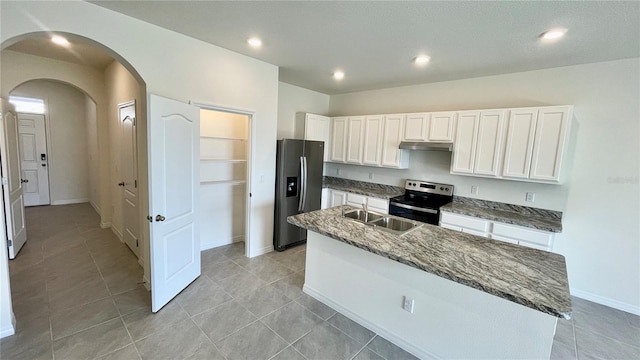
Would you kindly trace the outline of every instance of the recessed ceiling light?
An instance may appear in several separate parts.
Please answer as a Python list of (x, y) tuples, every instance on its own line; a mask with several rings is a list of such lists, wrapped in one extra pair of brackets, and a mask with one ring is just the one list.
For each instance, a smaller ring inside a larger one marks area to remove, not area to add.
[(544, 40), (554, 40), (558, 39), (562, 37), (566, 34), (567, 30), (568, 29), (560, 28), (555, 28), (557, 29), (552, 29), (548, 31), (547, 31), (540, 35), (540, 38)]
[(262, 42), (261, 39), (253, 37), (254, 38), (249, 38), (247, 41), (247, 43), (251, 46), (255, 48), (260, 47), (262, 46)]
[(345, 75), (344, 72), (340, 71), (335, 71), (333, 75), (334, 79), (338, 80), (342, 80), (343, 79)]
[(51, 37), (51, 41), (57, 45), (66, 46), (70, 45), (69, 41), (67, 39), (63, 37), (58, 35), (55, 35)]
[(427, 64), (430, 60), (430, 57), (425, 55), (418, 55), (414, 60), (415, 64), (419, 65), (423, 65)]

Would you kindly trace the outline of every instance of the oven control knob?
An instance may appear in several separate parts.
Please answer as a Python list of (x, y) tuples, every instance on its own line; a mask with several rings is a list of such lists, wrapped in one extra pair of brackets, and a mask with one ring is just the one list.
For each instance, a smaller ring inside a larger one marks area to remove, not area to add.
[(440, 187), (440, 190), (443, 191), (444, 189), (444, 187)]
[(447, 191), (451, 190), (447, 187), (447, 188), (444, 189)]

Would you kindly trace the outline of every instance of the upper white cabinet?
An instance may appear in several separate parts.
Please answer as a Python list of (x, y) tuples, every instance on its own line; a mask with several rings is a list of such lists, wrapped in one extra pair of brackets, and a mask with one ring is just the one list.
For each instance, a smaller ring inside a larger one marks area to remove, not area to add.
[(380, 114), (375, 116), (366, 116), (364, 130), (364, 142), (362, 164), (366, 165), (377, 166), (381, 165), (382, 148), (383, 140), (383, 129), (384, 117)]
[(347, 142), (346, 163), (362, 164), (364, 139), (365, 121), (365, 116), (357, 116), (353, 117), (349, 117), (347, 123)]
[(330, 157), (330, 161), (337, 162), (343, 162), (346, 160), (347, 142), (347, 117), (336, 117), (331, 119), (331, 124)]
[(308, 113), (298, 113), (296, 121), (296, 138), (302, 138), (305, 140), (320, 141), (324, 141), (324, 154), (323, 161), (328, 162), (330, 159), (330, 154), (331, 148), (330, 144), (331, 134), (331, 120), (329, 117), (325, 116)]
[(535, 132), (529, 179), (536, 180), (557, 182), (560, 178), (560, 169), (567, 141), (572, 108), (567, 106), (551, 107), (541, 108), (538, 113), (538, 117)]
[(430, 114), (426, 113), (417, 113), (415, 114), (406, 114), (405, 126), (402, 139), (404, 141), (427, 141), (429, 125)]
[(536, 124), (538, 113), (538, 108), (527, 108), (525, 109), (514, 109), (510, 111), (507, 127), (507, 134), (504, 157), (502, 176), (506, 178), (527, 179), (529, 176)]
[(384, 167), (400, 168), (404, 169), (408, 168), (409, 162), (409, 151), (399, 149), (399, 145), (402, 140), (404, 126), (405, 116), (404, 114), (384, 115), (383, 130), (382, 149), (380, 165)]
[(455, 137), (456, 139), (453, 150), (451, 169), (451, 173), (460, 173), (473, 174), (477, 142), (477, 137), (480, 115), (480, 111), (467, 111), (458, 113), (458, 118)]
[(571, 115), (571, 106), (555, 106), (536, 108), (512, 109), (509, 116), (502, 174), (504, 178), (553, 182), (558, 182), (560, 178), (560, 166), (563, 158)]
[(429, 123), (427, 140), (436, 142), (452, 142), (454, 134), (454, 126), (456, 118), (456, 112), (438, 112), (434, 113), (431, 113)]
[(479, 121), (476, 150), (476, 157), (474, 167), (474, 174), (478, 174), (488, 176), (498, 176), (499, 168), (499, 161), (501, 156), (503, 132), (503, 125), (506, 111), (502, 110), (496, 110), (494, 111), (481, 111)]

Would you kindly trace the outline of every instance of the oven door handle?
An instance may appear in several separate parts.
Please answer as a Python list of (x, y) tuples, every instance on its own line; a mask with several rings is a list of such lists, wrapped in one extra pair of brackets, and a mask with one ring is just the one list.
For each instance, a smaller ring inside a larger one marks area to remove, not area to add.
[(435, 214), (438, 214), (438, 210), (420, 208), (418, 207), (407, 205), (394, 202), (390, 202), (390, 206), (391, 205), (412, 210), (420, 212)]

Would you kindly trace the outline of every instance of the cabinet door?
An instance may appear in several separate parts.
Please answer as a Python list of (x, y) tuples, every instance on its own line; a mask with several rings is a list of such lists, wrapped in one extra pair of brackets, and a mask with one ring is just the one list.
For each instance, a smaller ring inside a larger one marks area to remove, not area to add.
[(407, 114), (406, 116), (404, 133), (403, 134), (403, 141), (426, 141), (428, 128), (429, 114), (421, 113), (415, 114)]
[(536, 123), (538, 112), (538, 108), (530, 108), (528, 109), (514, 109), (510, 111), (507, 128), (507, 138), (506, 138), (502, 176), (508, 178), (528, 179), (529, 175)]
[(330, 189), (326, 188), (323, 188), (321, 192), (321, 209), (325, 209), (330, 207)]
[(477, 140), (476, 155), (474, 166), (474, 174), (489, 176), (497, 176), (499, 171), (499, 162), (501, 157), (503, 126), (505, 114), (505, 110), (497, 110), (495, 111), (482, 111), (480, 115)]
[(408, 162), (409, 154), (408, 150), (400, 150), (399, 145), (402, 140), (402, 132), (404, 128), (405, 115), (401, 114), (395, 115), (386, 115), (383, 124), (383, 136), (381, 164), (383, 167), (404, 168), (408, 168)]
[(333, 207), (346, 204), (346, 192), (335, 190), (330, 190), (330, 197), (329, 201), (330, 207)]
[(467, 112), (460, 112), (458, 116), (453, 153), (450, 173), (457, 173), (472, 174), (474, 169), (480, 113), (479, 111), (469, 111)]
[(438, 112), (436, 113), (431, 113), (429, 124), (428, 137), (426, 138), (430, 141), (452, 142), (453, 140), (454, 130), (453, 132), (456, 112)]
[(331, 139), (330, 143), (331, 153), (330, 160), (333, 162), (345, 162), (346, 156), (346, 147), (347, 121), (347, 117), (337, 117), (331, 119)]
[(348, 126), (347, 135), (347, 146), (346, 161), (347, 163), (362, 164), (363, 146), (364, 148), (363, 137), (365, 126), (365, 116), (358, 116), (356, 117), (349, 117), (347, 122)]
[(325, 143), (324, 148), (324, 154), (323, 161), (327, 162), (330, 158), (330, 118), (325, 116), (318, 115), (312, 114), (306, 114), (305, 125), (304, 140), (322, 141)]
[(380, 166), (382, 153), (383, 127), (383, 123), (384, 117), (380, 115), (375, 116), (368, 116), (365, 118), (364, 137), (364, 145), (362, 163), (366, 165)]
[(533, 180), (551, 181), (558, 182), (560, 175), (560, 168), (564, 153), (571, 113), (571, 107), (563, 106), (553, 107), (540, 108), (537, 121), (533, 146), (533, 153), (531, 163), (531, 168), (529, 178)]
[(367, 203), (367, 197), (363, 195), (352, 193), (347, 192), (346, 195), (346, 204), (357, 207), (362, 207), (362, 205), (366, 205)]
[(388, 213), (388, 205), (389, 201), (386, 199), (377, 198), (373, 197), (367, 197), (367, 202), (368, 210), (386, 214)]

